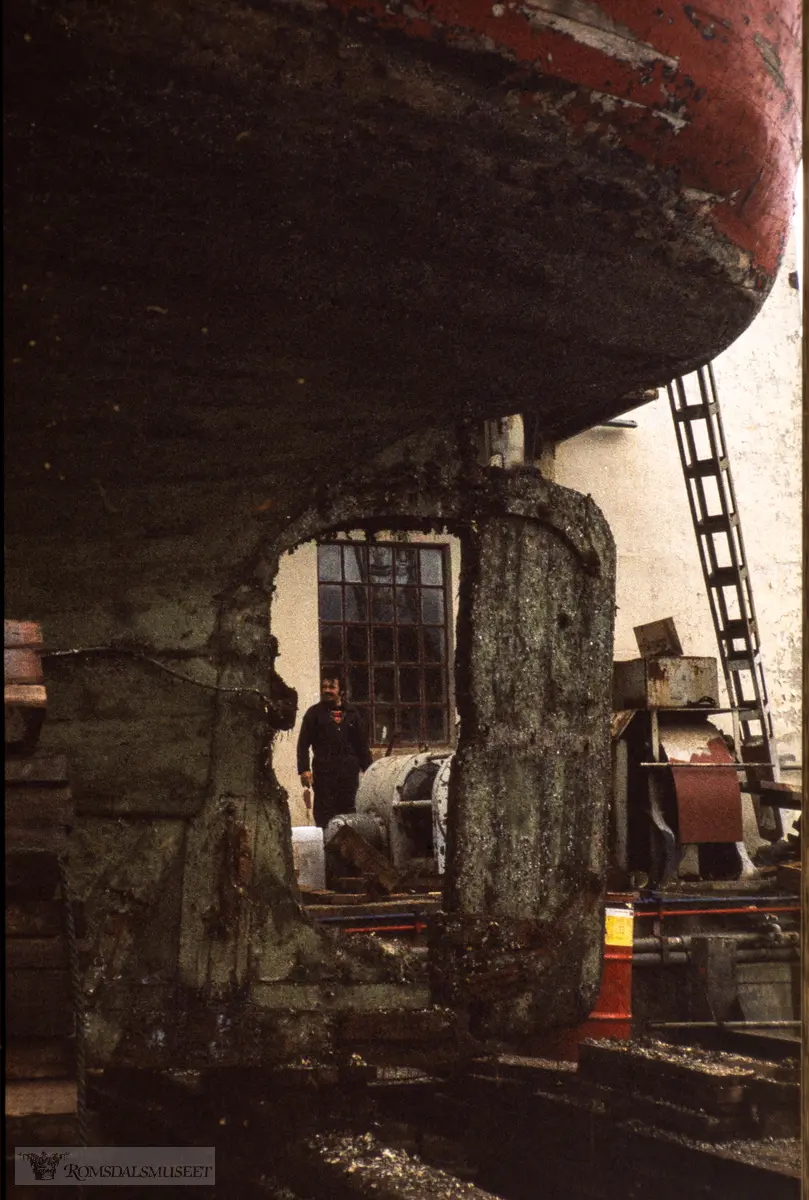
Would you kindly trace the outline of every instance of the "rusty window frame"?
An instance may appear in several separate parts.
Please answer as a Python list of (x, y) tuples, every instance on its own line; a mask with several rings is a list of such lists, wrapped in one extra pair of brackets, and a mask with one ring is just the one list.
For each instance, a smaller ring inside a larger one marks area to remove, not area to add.
[[(321, 673), (333, 669), (344, 681), (348, 701), (363, 714), (373, 747), (386, 746), (394, 736), (395, 745), (448, 745), (450, 734), (449, 626), (451, 607), (449, 584), (450, 550), (449, 543), (423, 542), (376, 542), (336, 540), (319, 543), (317, 554), (319, 654)], [(440, 563), (440, 582), (424, 576), (424, 552), (438, 556), (432, 560)], [(397, 566), (408, 556), (417, 564), (415, 577), (401, 576)], [(377, 653), (386, 631), (390, 631), (390, 651), (383, 658)], [(383, 684), (393, 685), (388, 698), (379, 692)], [(367, 696), (361, 687), (363, 670), (367, 673)], [(370, 566), (370, 556), (379, 557), (378, 571)], [(440, 600), (441, 620), (435, 610), (437, 596)], [(386, 554), (389, 558), (389, 574), (383, 565)], [(361, 655), (364, 632), (365, 654)], [(430, 684), (437, 691), (428, 694)]]

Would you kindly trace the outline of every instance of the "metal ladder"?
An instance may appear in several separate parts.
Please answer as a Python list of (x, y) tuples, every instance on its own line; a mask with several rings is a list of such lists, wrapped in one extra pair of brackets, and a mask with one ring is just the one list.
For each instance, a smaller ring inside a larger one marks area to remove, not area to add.
[[(695, 372), (700, 400), (689, 398), (684, 379), (677, 377), (667, 388), (694, 529), (733, 720), (735, 742), (742, 761), (757, 762), (778, 782), (780, 773), (768, 695), (761, 658), (760, 641), (752, 590), (712, 365), (708, 364)], [(779, 809), (773, 811), (777, 837), (783, 837), (783, 823)]]

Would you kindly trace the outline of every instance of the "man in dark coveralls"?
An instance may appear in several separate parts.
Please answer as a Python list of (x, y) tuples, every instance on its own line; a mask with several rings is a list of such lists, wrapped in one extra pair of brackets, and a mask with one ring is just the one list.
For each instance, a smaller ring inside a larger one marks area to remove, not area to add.
[[(297, 764), (302, 786), (314, 788), (314, 816), (316, 825), (324, 829), (331, 819), (338, 814), (354, 811), (360, 771), (368, 768), (372, 762), (367, 736), (359, 712), (343, 703), (340, 679), (326, 676), (321, 679), (321, 701), (307, 710), (303, 719), (297, 745)], [(313, 752), (313, 765), (310, 771), (309, 758), (310, 747)]]

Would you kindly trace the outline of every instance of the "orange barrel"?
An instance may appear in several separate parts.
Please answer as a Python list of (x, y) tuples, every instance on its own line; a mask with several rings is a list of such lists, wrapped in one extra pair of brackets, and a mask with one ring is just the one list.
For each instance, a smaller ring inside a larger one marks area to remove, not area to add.
[(605, 913), (605, 937), (602, 985), (596, 1005), (587, 1021), (578, 1029), (579, 1041), (589, 1038), (601, 1039), (610, 1038), (629, 1040), (631, 1033), (632, 963), (634, 912), (632, 903), (608, 898)]

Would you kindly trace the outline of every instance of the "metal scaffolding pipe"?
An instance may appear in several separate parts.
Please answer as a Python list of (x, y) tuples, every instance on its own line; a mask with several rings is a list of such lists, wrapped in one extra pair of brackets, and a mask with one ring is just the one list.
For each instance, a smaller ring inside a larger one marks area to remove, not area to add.
[[(776, 948), (769, 950), (740, 950), (736, 956), (736, 962), (778, 962), (782, 961), (799, 962), (799, 946), (786, 948)], [(633, 965), (648, 965), (655, 964), (659, 965), (684, 964), (692, 961), (690, 953), (686, 950), (676, 950), (669, 952), (659, 950), (655, 952), (633, 953)]]
[(765, 933), (722, 933), (714, 932), (698, 935), (647, 936), (633, 940), (633, 952), (657, 952), (662, 949), (683, 950), (690, 948), (695, 938), (699, 940), (714, 938), (732, 938), (737, 944), (764, 950), (788, 948), (799, 943), (799, 935), (795, 930), (769, 935)]

